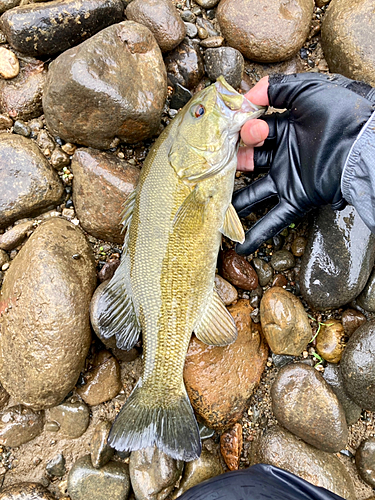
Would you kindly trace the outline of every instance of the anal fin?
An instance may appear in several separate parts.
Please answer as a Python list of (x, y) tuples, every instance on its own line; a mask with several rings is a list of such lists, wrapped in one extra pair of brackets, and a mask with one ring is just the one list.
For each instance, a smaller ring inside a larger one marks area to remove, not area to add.
[(245, 240), (245, 235), (243, 227), (234, 207), (231, 203), (226, 212), (224, 222), (222, 227), (220, 231), (225, 236), (229, 238), (233, 241), (238, 242), (242, 244)]

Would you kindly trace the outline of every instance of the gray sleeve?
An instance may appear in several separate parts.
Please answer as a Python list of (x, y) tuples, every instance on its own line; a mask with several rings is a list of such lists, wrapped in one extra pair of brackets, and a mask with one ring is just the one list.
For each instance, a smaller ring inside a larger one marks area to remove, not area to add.
[(341, 188), (343, 196), (347, 202), (355, 207), (365, 224), (375, 233), (375, 112), (374, 112), (359, 134), (350, 151), (344, 167), (341, 182)]

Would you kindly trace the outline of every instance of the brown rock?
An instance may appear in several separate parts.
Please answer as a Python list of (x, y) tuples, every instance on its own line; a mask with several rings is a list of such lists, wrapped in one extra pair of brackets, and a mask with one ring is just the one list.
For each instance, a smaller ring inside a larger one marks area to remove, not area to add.
[(5, 130), (13, 126), (13, 121), (9, 116), (2, 114), (0, 114), (0, 130)]
[(26, 237), (28, 232), (32, 230), (34, 225), (34, 220), (29, 220), (31, 221), (26, 221), (15, 225), (10, 229), (1, 235), (0, 236), (0, 249), (4, 250), (9, 251), (13, 249), (19, 245)]
[(0, 500), (56, 500), (56, 497), (49, 492), (45, 487), (38, 483), (23, 483), (13, 484), (2, 489), (0, 493)]
[(375, 87), (375, 26), (373, 20), (375, 4), (375, 0), (364, 0), (360, 2), (356, 0), (332, 0), (324, 18), (322, 26), (322, 45), (325, 57), (331, 72), (339, 73), (356, 80), (361, 80)]
[(272, 287), (282, 287), (286, 286), (288, 282), (286, 277), (284, 275), (280, 274), (276, 274), (272, 282)]
[(312, 337), (312, 330), (308, 320), (308, 317), (300, 300), (291, 293), (279, 287), (272, 287), (266, 291), (261, 301), (260, 308), (260, 315), (263, 332), (266, 339), (272, 351), (277, 354), (299, 355), (306, 347)]
[(109, 462), (113, 456), (115, 450), (108, 445), (107, 442), (109, 433), (112, 426), (111, 422), (104, 420), (100, 420), (97, 424), (94, 431), (91, 441), (91, 459), (93, 467), (99, 469)]
[(99, 282), (103, 282), (111, 279), (116, 271), (120, 264), (120, 259), (116, 259), (108, 261), (103, 267), (99, 272), (98, 275)]
[(220, 450), (226, 464), (230, 470), (237, 470), (239, 467), (240, 460), (242, 449), (242, 428), (241, 424), (237, 423), (229, 430), (223, 433), (220, 437)]
[(203, 58), (198, 43), (186, 38), (178, 45), (175, 50), (165, 56), (165, 63), (169, 80), (174, 84), (177, 83), (191, 90), (195, 88), (204, 76), (204, 67)]
[(9, 262), (9, 258), (7, 253), (5, 251), (1, 250), (0, 251), (0, 269), (5, 264)]
[(46, 424), (55, 424), (55, 429), (52, 428), (54, 432), (58, 432), (59, 436), (66, 438), (73, 439), (80, 437), (86, 430), (89, 424), (90, 418), (90, 413), (88, 408), (84, 402), (64, 402), (63, 403), (48, 410), (48, 421)]
[(171, 0), (134, 0), (126, 7), (126, 17), (130, 20), (140, 23), (150, 29), (163, 52), (167, 52), (175, 48), (182, 41), (186, 34), (186, 28), (176, 8)]
[(238, 297), (238, 293), (235, 287), (233, 287), (230, 283), (220, 276), (221, 275), (216, 274), (215, 279), (215, 286), (218, 293), (223, 302), (227, 306), (233, 303)]
[(362, 479), (373, 488), (375, 487), (375, 438), (373, 437), (364, 440), (360, 445), (355, 454), (355, 458), (357, 469)]
[(92, 370), (84, 374), (85, 384), (77, 389), (77, 392), (88, 405), (94, 406), (114, 398), (119, 393), (122, 388), (121, 380), (120, 367), (118, 361), (107, 351), (100, 351), (94, 360), (94, 364)]
[(342, 317), (342, 322), (345, 334), (350, 337), (354, 333), (356, 329), (367, 321), (367, 320), (364, 314), (354, 309), (348, 309), (343, 312)]
[(306, 442), (324, 451), (331, 452), (337, 452), (346, 447), (348, 436), (348, 429), (344, 411), (336, 395), (320, 374), (313, 368), (300, 362), (282, 367), (276, 377), (271, 389), (272, 407), (274, 414), (281, 425)]
[(230, 427), (240, 418), (249, 398), (259, 381), (267, 359), (268, 349), (262, 338), (259, 326), (253, 323), (250, 317), (253, 308), (249, 305), (249, 301), (243, 299), (228, 308), (234, 319), (238, 330), (238, 339), (232, 344), (225, 347), (215, 347), (204, 344), (193, 336), (191, 340), (186, 359), (184, 371), (184, 378), (188, 394), (195, 411), (209, 428), (218, 429), (225, 429)]
[(96, 272), (92, 251), (82, 232), (69, 222), (61, 218), (52, 218), (41, 224), (16, 256), (5, 276), (0, 298), (0, 316), (2, 336), (0, 346), (0, 379), (5, 389), (15, 400), (35, 409), (50, 407), (62, 401), (75, 385), (83, 366), (91, 341), (88, 311), (90, 299), (96, 284)]
[(15, 77), (19, 74), (20, 69), (19, 62), (16, 55), (11, 51), (3, 47), (0, 47), (0, 75), (5, 79), (11, 79)]
[(254, 290), (258, 285), (258, 277), (255, 271), (245, 258), (239, 255), (233, 250), (229, 250), (221, 253), (220, 264), (220, 275), (234, 285), (245, 290)]
[(334, 319), (329, 319), (323, 324), (322, 324), (319, 332), (316, 338), (316, 350), (325, 360), (331, 363), (338, 363), (340, 360), (345, 347), (347, 338), (346, 338), (342, 322)]
[(229, 45), (237, 49), (247, 58), (259, 62), (275, 62), (284, 60), (289, 58), (299, 50), (305, 41), (309, 32), (313, 12), (314, 0), (291, 0), (286, 3), (278, 0), (261, 0), (257, 3), (250, 0), (221, 0), (217, 10), (217, 18), (223, 34)]
[(42, 432), (44, 423), (44, 417), (43, 412), (35, 412), (30, 409), (20, 405), (17, 406), (10, 407), (0, 412), (0, 442), (2, 446), (17, 447), (32, 440)]
[(304, 253), (307, 242), (307, 239), (301, 236), (297, 236), (293, 241), (291, 247), (292, 252), (295, 257), (301, 257)]

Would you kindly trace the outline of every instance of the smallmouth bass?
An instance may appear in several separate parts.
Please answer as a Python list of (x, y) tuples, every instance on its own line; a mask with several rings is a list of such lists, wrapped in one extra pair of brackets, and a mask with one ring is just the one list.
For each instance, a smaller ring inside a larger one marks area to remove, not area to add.
[(115, 335), (118, 348), (129, 349), (138, 341), (141, 330), (143, 338), (143, 374), (114, 422), (108, 440), (111, 446), (119, 451), (135, 450), (155, 445), (173, 458), (188, 461), (198, 458), (201, 451), (201, 443), (197, 424), (183, 381), (183, 367), (192, 331), (203, 342), (213, 345), (227, 345), (236, 339), (237, 332), (233, 319), (216, 292), (214, 285), (215, 270), (222, 234), (238, 242), (244, 242), (244, 231), (231, 202), (236, 167), (239, 131), (246, 120), (260, 116), (265, 109), (254, 105), (231, 87), (221, 76), (217, 82), (196, 94), (164, 131), (154, 144), (143, 165), (138, 186), (124, 206), (123, 224), (127, 229), (120, 266), (98, 301), (98, 322), (101, 335), (106, 338)]

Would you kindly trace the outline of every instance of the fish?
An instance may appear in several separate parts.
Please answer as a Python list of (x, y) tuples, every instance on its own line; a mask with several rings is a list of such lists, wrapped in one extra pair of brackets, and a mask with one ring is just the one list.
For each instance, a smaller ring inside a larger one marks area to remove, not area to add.
[(177, 460), (190, 461), (200, 457), (201, 443), (197, 423), (183, 381), (183, 367), (192, 332), (204, 343), (217, 346), (225, 346), (235, 341), (237, 334), (235, 323), (216, 291), (214, 281), (217, 259), (223, 235), (242, 243), (245, 237), (242, 225), (231, 202), (236, 169), (239, 132), (245, 121), (260, 116), (265, 108), (254, 105), (229, 85), (222, 76), (217, 81), (194, 95), (191, 99), (164, 130), (153, 145), (143, 165), (137, 187), (125, 202), (122, 223), (126, 230), (120, 265), (98, 301), (98, 324), (100, 335), (106, 339), (115, 335), (117, 346), (128, 351), (137, 343), (142, 332), (143, 346), (143, 371), (140, 379), (114, 421), (108, 439), (109, 445), (119, 451), (130, 451), (155, 446)]

